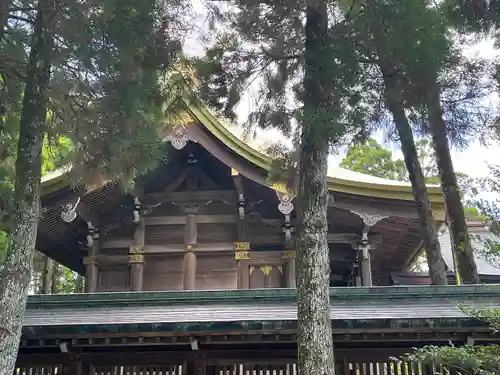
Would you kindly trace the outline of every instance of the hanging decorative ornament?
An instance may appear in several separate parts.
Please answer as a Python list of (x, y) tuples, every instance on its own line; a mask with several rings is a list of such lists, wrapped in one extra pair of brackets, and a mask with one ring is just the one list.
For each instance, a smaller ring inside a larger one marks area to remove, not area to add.
[(69, 223), (73, 221), (77, 216), (76, 209), (80, 202), (80, 196), (75, 203), (73, 206), (71, 203), (67, 203), (64, 207), (62, 212), (61, 213), (61, 218), (64, 222)]
[(295, 196), (293, 194), (280, 192), (281, 191), (276, 191), (277, 196), (280, 202), (278, 206), (278, 210), (285, 215), (290, 215), (293, 210), (294, 210), (294, 206), (292, 202)]
[(182, 125), (176, 125), (169, 134), (166, 138), (166, 141), (169, 141), (175, 149), (179, 150), (183, 149), (186, 145), (188, 141), (197, 142), (197, 140), (190, 135), (188, 130), (186, 126)]

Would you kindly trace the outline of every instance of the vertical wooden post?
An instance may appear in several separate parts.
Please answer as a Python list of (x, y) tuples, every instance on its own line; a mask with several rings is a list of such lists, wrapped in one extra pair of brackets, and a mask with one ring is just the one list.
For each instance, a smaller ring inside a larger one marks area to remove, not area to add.
[(129, 249), (130, 277), (130, 287), (132, 291), (142, 291), (143, 287), (144, 254), (145, 234), (145, 221), (141, 218), (138, 223), (135, 229), (134, 234), (134, 245)]
[(197, 233), (196, 210), (188, 210), (186, 216), (185, 239), (184, 269), (183, 272), (183, 289), (188, 290), (192, 290), (196, 288), (196, 255), (194, 252), (194, 248), (197, 242)]
[(98, 269), (97, 258), (99, 251), (99, 243), (98, 238), (94, 239), (90, 248), (88, 251), (88, 257), (84, 258), (84, 263), (86, 266), (86, 293), (95, 293), (97, 288), (98, 280)]
[(361, 267), (362, 285), (364, 286), (368, 286), (368, 287), (372, 286), (371, 258), (370, 249), (368, 245), (364, 246), (360, 246), (361, 258)]
[(206, 360), (202, 355), (198, 354), (197, 356), (193, 356), (186, 361), (184, 366), (185, 370), (184, 371), (184, 375), (206, 375), (207, 373), (207, 369)]
[(246, 201), (245, 198), (242, 178), (238, 171), (231, 169), (231, 173), (238, 195), (238, 210), (237, 233), (237, 241), (235, 245), (236, 274), (237, 282), (237, 289), (249, 289), (249, 267), (248, 263), (250, 246), (248, 238), (247, 223), (245, 212)]
[(296, 279), (295, 274), (296, 270), (295, 263), (296, 254), (295, 251), (285, 250), (283, 253), (282, 259), (285, 261), (284, 268), (285, 287), (290, 288), (296, 288)]

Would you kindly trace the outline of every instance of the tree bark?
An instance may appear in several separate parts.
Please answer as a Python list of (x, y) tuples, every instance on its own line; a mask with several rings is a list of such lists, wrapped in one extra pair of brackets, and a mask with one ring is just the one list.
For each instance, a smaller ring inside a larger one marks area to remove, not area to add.
[(416, 204), (424, 243), (431, 282), (434, 285), (447, 285), (447, 281), (445, 265), (440, 246), (436, 222), (432, 212), (430, 200), (429, 200), (423, 172), (419, 161), (416, 147), (411, 127), (405, 112), (404, 104), (401, 99), (401, 92), (395, 82), (397, 73), (386, 67), (382, 67), (385, 86), (385, 96), (388, 107), (393, 117), (400, 140), (401, 146), (412, 187), (412, 191)]
[(43, 136), (46, 117), (47, 89), (50, 77), (50, 60), (53, 47), (52, 23), (54, 8), (53, 0), (39, 0), (32, 38), (20, 125), (18, 152), (16, 163), (16, 177), (12, 217), (10, 229), (10, 243), (6, 261), (0, 271), (0, 375), (9, 375), (13, 373), (21, 335), (22, 321), (29, 289), (32, 270), (32, 260), (35, 246), (40, 206), (41, 157)]
[(461, 195), (453, 165), (440, 99), (440, 92), (439, 87), (435, 84), (431, 84), (426, 98), (427, 104), (429, 125), (432, 135), (436, 159), (441, 182), (441, 186), (445, 199), (446, 206), (450, 227), (453, 249), (455, 253), (460, 279), (465, 283), (470, 284), (478, 284), (480, 281), (468, 231)]
[(9, 10), (12, 3), (12, 0), (0, 0), (0, 42), (2, 41), (5, 34), (5, 28), (6, 28), (9, 16)]
[(325, 1), (310, 0), (306, 8), (304, 86), (304, 109), (299, 161), (299, 182), (297, 200), (298, 229), (297, 244), (297, 270), (298, 324), (297, 344), (298, 348), (298, 375), (334, 375), (334, 364), (329, 295), (329, 250), (327, 240), (327, 160), (329, 145), (326, 115), (330, 102), (330, 91), (327, 85), (331, 85), (328, 75), (325, 61), (328, 20)]
[(42, 280), (42, 288), (41, 293), (44, 294), (50, 294), (52, 289), (51, 287), (52, 277), (53, 263), (52, 259), (47, 256), (44, 256), (44, 264)]

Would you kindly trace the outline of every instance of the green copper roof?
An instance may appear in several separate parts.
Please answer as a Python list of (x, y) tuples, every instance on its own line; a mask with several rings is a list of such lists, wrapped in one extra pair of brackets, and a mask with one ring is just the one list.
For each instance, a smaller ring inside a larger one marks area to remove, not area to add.
[[(405, 200), (410, 201), (414, 200), (410, 183), (383, 179), (335, 167), (333, 175), (328, 178), (328, 188), (333, 191), (381, 198)], [(230, 131), (203, 105), (199, 99), (186, 96), (182, 99), (190, 114), (198, 121), (215, 137), (231, 150), (256, 166), (266, 171), (270, 170), (272, 161), (270, 157), (253, 148), (239, 138)], [(42, 194), (47, 194), (69, 184), (68, 171), (72, 167), (67, 167), (45, 176), (42, 182)], [(427, 190), (430, 199), (433, 204), (433, 210), (438, 220), (444, 220), (444, 202), (440, 187), (436, 185), (428, 185)]]

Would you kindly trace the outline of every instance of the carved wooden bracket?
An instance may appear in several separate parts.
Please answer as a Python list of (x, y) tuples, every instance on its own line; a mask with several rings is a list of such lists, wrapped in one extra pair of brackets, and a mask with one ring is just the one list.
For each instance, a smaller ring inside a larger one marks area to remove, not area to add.
[(142, 205), (138, 197), (134, 197), (134, 204), (133, 217), (133, 221), (135, 224), (139, 223), (141, 210)]
[(359, 212), (352, 210), (350, 212), (358, 216), (362, 219), (364, 224), (369, 227), (371, 227), (378, 223), (380, 221), (386, 218), (388, 218), (388, 216), (384, 216), (376, 214), (371, 214)]
[(265, 276), (268, 276), (272, 271), (273, 267), (271, 266), (260, 266), (260, 268), (262, 272)]

